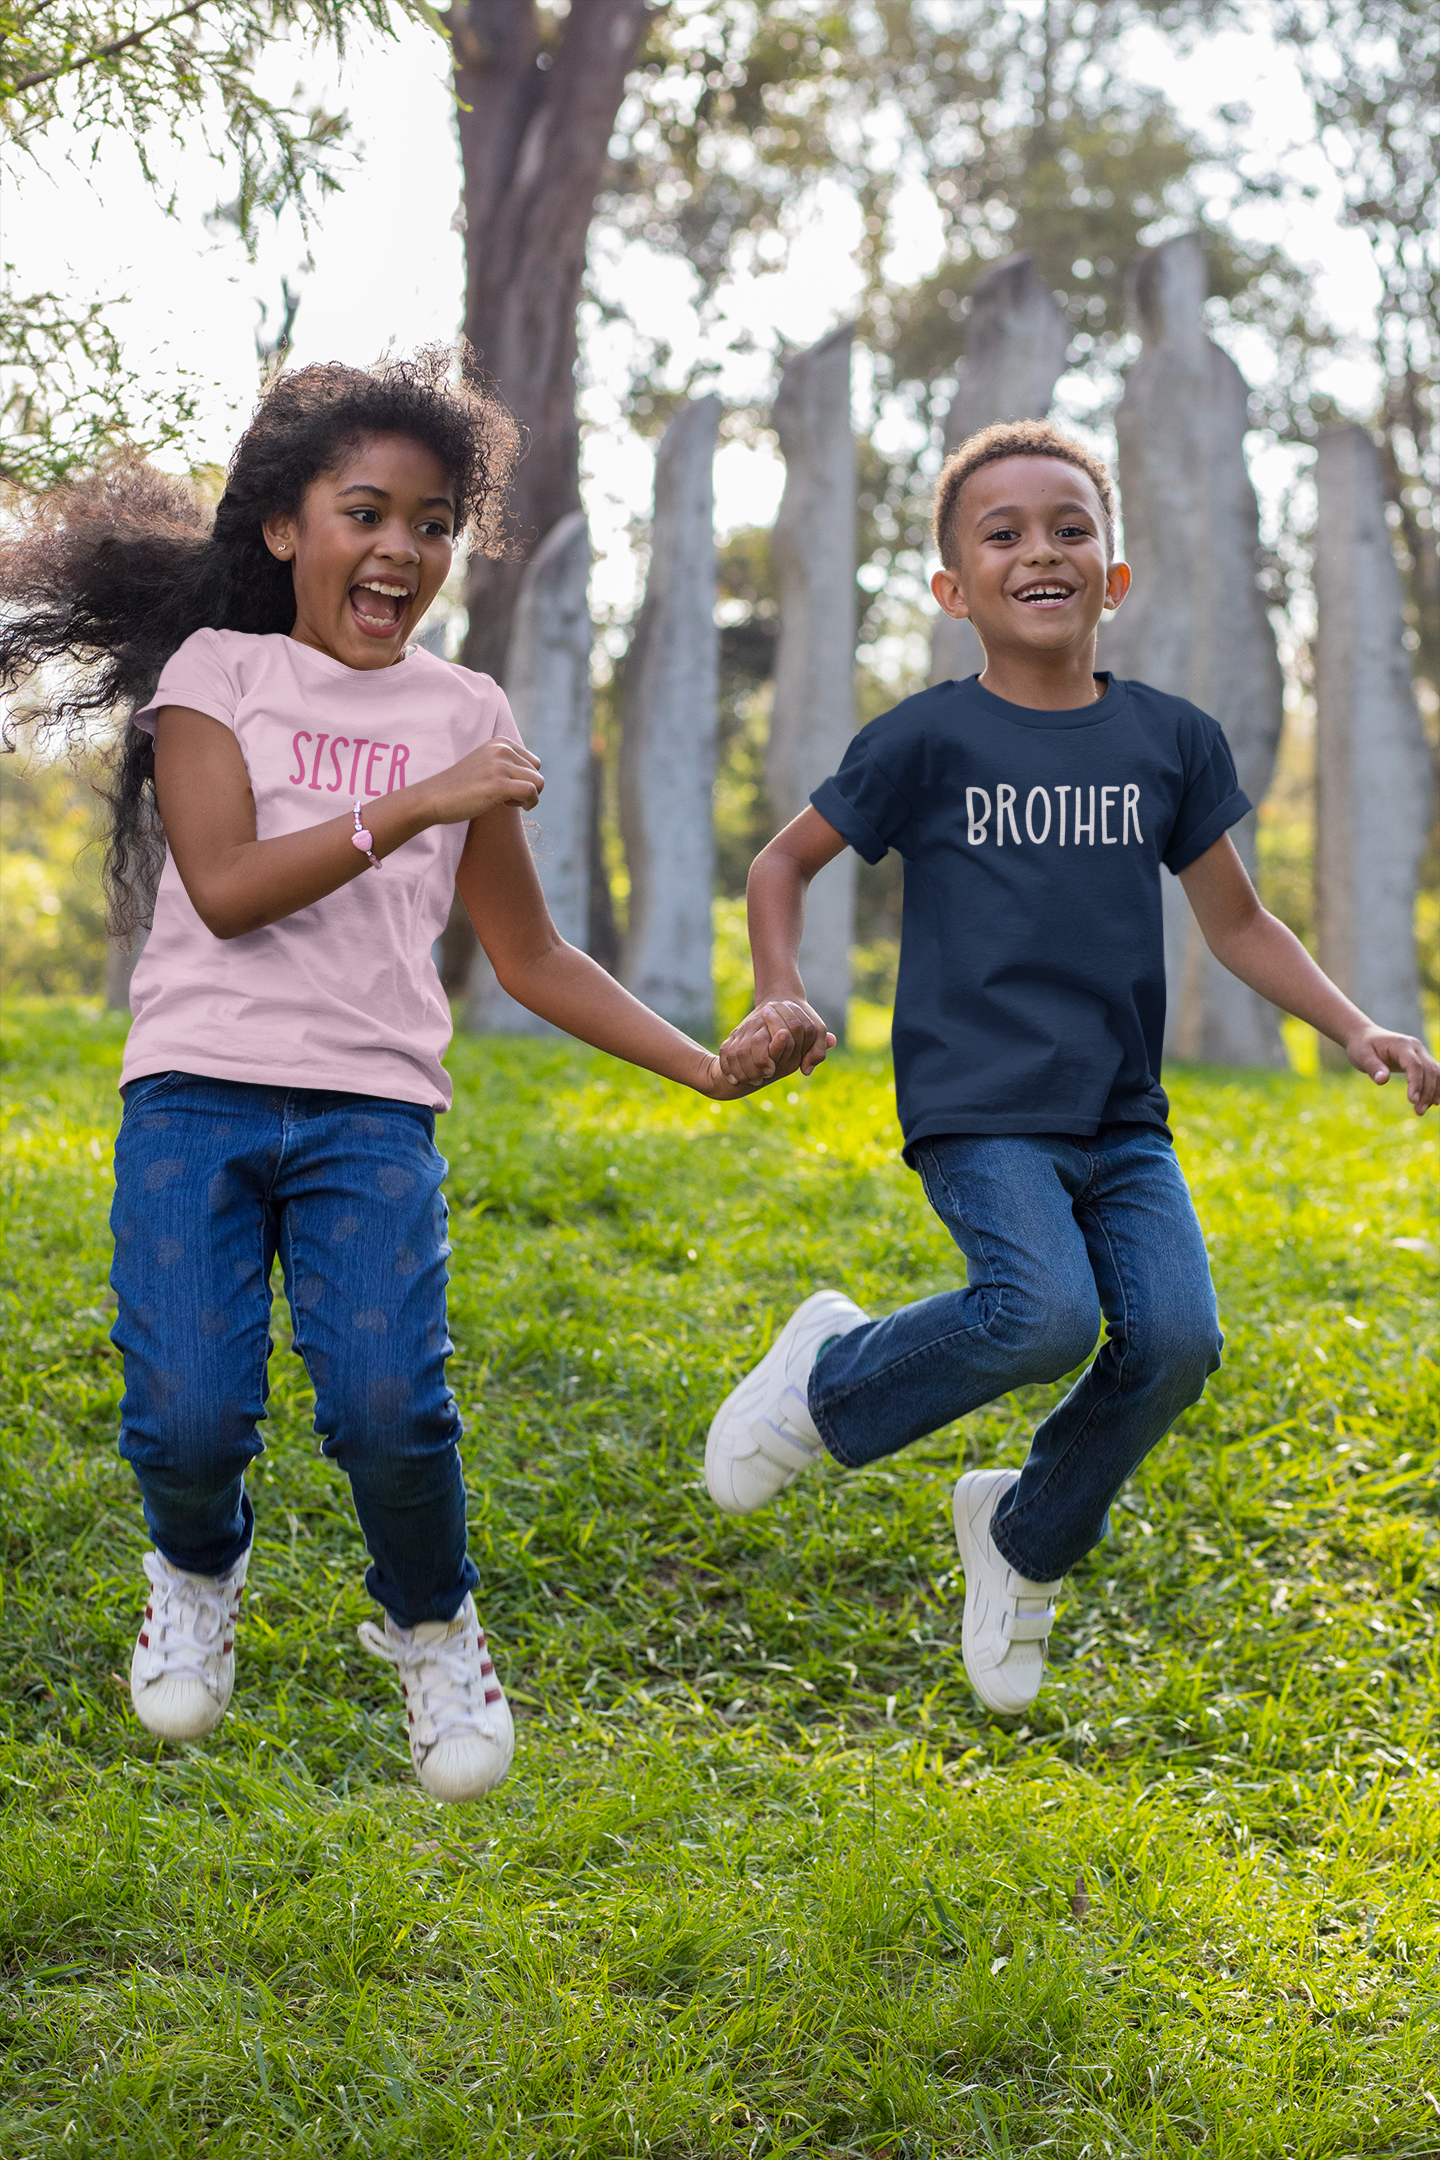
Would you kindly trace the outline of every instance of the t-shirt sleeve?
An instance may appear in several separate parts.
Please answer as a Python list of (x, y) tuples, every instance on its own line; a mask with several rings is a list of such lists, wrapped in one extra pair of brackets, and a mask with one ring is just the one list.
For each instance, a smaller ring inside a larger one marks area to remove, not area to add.
[(1193, 768), (1188, 776), (1168, 842), (1162, 858), (1166, 866), (1177, 875), (1209, 849), (1217, 839), (1254, 808), (1240, 787), (1232, 754), (1221, 728), (1211, 721), (1208, 732), (1208, 746), (1202, 741)]
[(853, 740), (837, 773), (823, 782), (809, 797), (814, 808), (871, 865), (878, 863), (892, 846), (897, 844), (911, 816), (911, 807), (880, 768), (862, 735)]
[(166, 705), (182, 706), (216, 719), (232, 729), (240, 691), (215, 632), (203, 629), (190, 635), (165, 664), (151, 700), (132, 716), (134, 725), (154, 736), (159, 708)]
[(523, 739), (505, 693), (496, 685), (494, 694), (496, 700), (490, 739), (502, 736), (523, 746)]

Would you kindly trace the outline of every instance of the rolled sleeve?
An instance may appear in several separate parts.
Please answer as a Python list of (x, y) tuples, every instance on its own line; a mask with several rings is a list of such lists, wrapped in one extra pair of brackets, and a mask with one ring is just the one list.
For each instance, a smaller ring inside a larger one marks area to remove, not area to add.
[(1196, 861), (1221, 835), (1251, 811), (1253, 804), (1240, 788), (1232, 754), (1220, 726), (1206, 715), (1195, 714), (1194, 719), (1203, 729), (1162, 858), (1167, 868), (1176, 875)]
[(1237, 788), (1203, 820), (1199, 827), (1190, 832), (1183, 841), (1172, 840), (1164, 858), (1167, 867), (1177, 875), (1194, 862), (1212, 846), (1214, 842), (1252, 810), (1253, 806), (1247, 796)]
[(880, 862), (888, 851), (888, 845), (840, 791), (835, 778), (829, 778), (811, 794), (810, 801), (819, 813), (867, 863), (874, 865)]
[(809, 798), (813, 806), (869, 864), (877, 864), (892, 846), (898, 846), (911, 817), (910, 805), (875, 760), (862, 734), (852, 741), (837, 773), (822, 783)]

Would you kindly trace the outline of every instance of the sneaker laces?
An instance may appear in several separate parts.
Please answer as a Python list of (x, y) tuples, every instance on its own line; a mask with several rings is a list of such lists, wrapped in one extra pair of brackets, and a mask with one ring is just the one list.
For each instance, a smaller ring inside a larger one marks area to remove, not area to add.
[(463, 1627), (436, 1640), (421, 1640), (422, 1627), (403, 1632), (390, 1621), (384, 1630), (367, 1620), (357, 1630), (362, 1646), (397, 1669), (416, 1739), (427, 1749), (453, 1733), (478, 1734), (497, 1741), (504, 1735), (499, 1712), (504, 1700), (484, 1635), (471, 1610)]
[(174, 1568), (156, 1552), (144, 1554), (142, 1563), (152, 1588), (138, 1640), (148, 1654), (149, 1668), (144, 1685), (171, 1678), (195, 1679), (214, 1690), (215, 1662), (233, 1647), (233, 1631), (243, 1590), (243, 1570), (220, 1578), (197, 1577)]

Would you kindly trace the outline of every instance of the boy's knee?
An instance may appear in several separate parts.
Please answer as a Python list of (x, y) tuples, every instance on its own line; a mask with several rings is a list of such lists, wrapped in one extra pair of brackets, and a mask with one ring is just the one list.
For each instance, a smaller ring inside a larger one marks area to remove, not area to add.
[(1003, 1295), (988, 1323), (991, 1336), (1010, 1345), (1023, 1361), (1028, 1378), (1035, 1383), (1059, 1380), (1090, 1359), (1099, 1336), (1102, 1317), (1097, 1295), (1078, 1286), (1073, 1291), (1046, 1299)]
[(1223, 1339), (1213, 1310), (1173, 1313), (1144, 1331), (1143, 1337), (1129, 1347), (1129, 1355), (1148, 1373), (1164, 1379), (1177, 1397), (1188, 1403), (1199, 1398), (1209, 1377), (1218, 1370), (1222, 1359)]

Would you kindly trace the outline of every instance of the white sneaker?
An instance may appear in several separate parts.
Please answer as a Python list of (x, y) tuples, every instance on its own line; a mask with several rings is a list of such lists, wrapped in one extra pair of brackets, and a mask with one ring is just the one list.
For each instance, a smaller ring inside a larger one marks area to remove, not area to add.
[(146, 1729), (171, 1741), (192, 1741), (205, 1737), (218, 1726), (232, 1697), (235, 1669), (234, 1638), (249, 1558), (249, 1549), (226, 1575), (218, 1578), (187, 1573), (175, 1567), (156, 1551), (144, 1555), (143, 1564), (151, 1589), (131, 1663), (130, 1688), (135, 1711)]
[(412, 1760), (421, 1785), (441, 1800), (461, 1801), (481, 1796), (500, 1786), (513, 1760), (515, 1737), (512, 1717), (481, 1630), (472, 1597), (468, 1595), (452, 1621), (428, 1622), (402, 1630), (387, 1613), (384, 1631), (370, 1621), (357, 1629), (362, 1645), (397, 1668), (406, 1702)]
[(1035, 1700), (1043, 1678), (1047, 1644), (1055, 1619), (1055, 1598), (1063, 1579), (1036, 1583), (1020, 1576), (997, 1550), (990, 1533), (997, 1502), (1018, 1482), (1019, 1473), (1009, 1469), (966, 1472), (956, 1484), (953, 1505), (956, 1539), (965, 1576), (966, 1594), (962, 1625), (962, 1655), (971, 1686), (989, 1708), (1001, 1714), (1019, 1714)]
[(823, 1443), (809, 1412), (806, 1392), (809, 1375), (825, 1342), (865, 1324), (869, 1316), (845, 1295), (827, 1289), (808, 1298), (785, 1323), (767, 1354), (724, 1400), (710, 1427), (705, 1454), (706, 1485), (717, 1507), (728, 1514), (753, 1513), (786, 1487), (823, 1452)]

